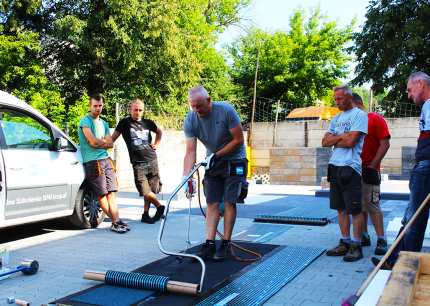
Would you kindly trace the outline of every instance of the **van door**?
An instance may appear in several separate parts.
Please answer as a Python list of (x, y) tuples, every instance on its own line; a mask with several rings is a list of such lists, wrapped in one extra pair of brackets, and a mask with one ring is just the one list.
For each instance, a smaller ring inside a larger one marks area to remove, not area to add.
[(56, 213), (70, 209), (70, 195), (71, 189), (68, 179), (69, 173), (65, 169), (59, 152), (52, 150), (54, 141), (51, 127), (44, 121), (29, 113), (16, 109), (0, 109), (0, 120), (2, 129), (2, 149), (5, 168), (6, 186), (6, 203), (4, 211), (5, 220), (23, 218), (28, 221), (37, 220), (37, 215), (43, 214)]
[(3, 161), (3, 157), (0, 149), (0, 223), (1, 225), (4, 220), (5, 202), (6, 197), (5, 196), (6, 187), (5, 189), (5, 170)]

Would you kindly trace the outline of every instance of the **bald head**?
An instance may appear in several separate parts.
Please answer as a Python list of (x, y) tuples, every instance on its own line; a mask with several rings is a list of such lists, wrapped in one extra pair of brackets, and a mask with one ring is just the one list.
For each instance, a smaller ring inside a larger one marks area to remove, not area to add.
[(407, 84), (407, 88), (408, 98), (412, 100), (415, 104), (420, 105), (422, 104), (430, 98), (430, 79), (429, 75), (423, 72), (419, 71), (413, 73), (409, 76)]
[(212, 107), (211, 100), (207, 91), (203, 86), (198, 86), (191, 88), (188, 92), (188, 101), (192, 111), (196, 112), (200, 117), (204, 117), (208, 116), (210, 112)]

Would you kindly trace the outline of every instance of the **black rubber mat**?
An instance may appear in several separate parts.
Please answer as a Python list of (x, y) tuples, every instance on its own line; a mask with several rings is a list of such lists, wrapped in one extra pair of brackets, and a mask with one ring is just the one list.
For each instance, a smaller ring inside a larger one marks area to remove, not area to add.
[[(210, 261), (206, 263), (206, 274), (202, 293), (198, 297), (166, 293), (162, 294), (157, 292), (145, 297), (141, 300), (137, 300), (132, 303), (121, 303), (122, 297), (130, 294), (130, 289), (126, 288), (116, 289), (114, 294), (109, 294), (109, 290), (103, 289), (103, 301), (98, 294), (96, 300), (86, 300), (83, 302), (82, 296), (95, 296), (89, 293), (94, 290), (100, 290), (100, 287), (107, 287), (104, 284), (92, 287), (60, 299), (54, 302), (58, 304), (80, 306), (99, 305), (106, 306), (113, 305), (117, 306), (140, 305), (194, 305), (208, 296), (240, 275), (242, 270), (253, 264), (259, 264), (259, 262), (243, 262), (231, 259), (221, 262), (216, 262)], [(172, 280), (194, 283), (199, 283), (201, 272), (201, 265), (188, 259), (181, 260), (173, 256), (168, 256), (137, 269), (133, 272), (139, 272), (167, 276)], [(265, 257), (270, 256), (280, 248), (276, 245), (240, 242), (239, 245), (261, 254)], [(236, 254), (241, 257), (248, 258), (253, 257), (238, 250), (235, 250)], [(200, 246), (196, 246), (186, 251), (196, 253)]]

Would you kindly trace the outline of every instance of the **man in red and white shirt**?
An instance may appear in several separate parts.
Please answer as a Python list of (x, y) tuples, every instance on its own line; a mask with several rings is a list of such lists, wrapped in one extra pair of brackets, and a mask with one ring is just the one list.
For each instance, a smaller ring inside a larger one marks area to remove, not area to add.
[[(380, 171), (380, 165), (390, 146), (390, 133), (385, 119), (380, 115), (376, 113), (368, 112), (368, 133), (365, 138), (363, 148), (361, 155), (362, 161), (362, 207), (365, 221), (363, 227), (362, 246), (370, 246), (370, 238), (367, 229), (367, 215), (369, 215), (374, 226), (377, 237), (377, 244), (375, 250), (375, 255), (384, 255), (387, 251), (387, 244), (384, 232), (383, 215), (379, 204), (380, 196), (380, 184), (381, 180)], [(364, 110), (364, 105), (361, 97), (357, 94), (353, 92), (353, 105), (358, 108)]]

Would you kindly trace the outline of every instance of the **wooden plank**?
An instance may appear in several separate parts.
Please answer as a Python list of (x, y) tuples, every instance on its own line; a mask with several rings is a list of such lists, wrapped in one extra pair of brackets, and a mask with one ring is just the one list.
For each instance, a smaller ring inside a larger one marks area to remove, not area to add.
[(420, 274), (416, 288), (415, 293), (412, 304), (410, 305), (417, 306), (421, 306), (430, 305), (430, 275), (426, 274)]
[(392, 273), (380, 299), (377, 305), (380, 306), (390, 306), (411, 305), (415, 291), (415, 286), (417, 282), (420, 271), (420, 257), (415, 252), (400, 252), (399, 258), (393, 268)]
[(420, 273), (425, 274), (430, 274), (430, 254), (426, 253), (419, 253), (420, 261), (421, 264), (420, 269)]

